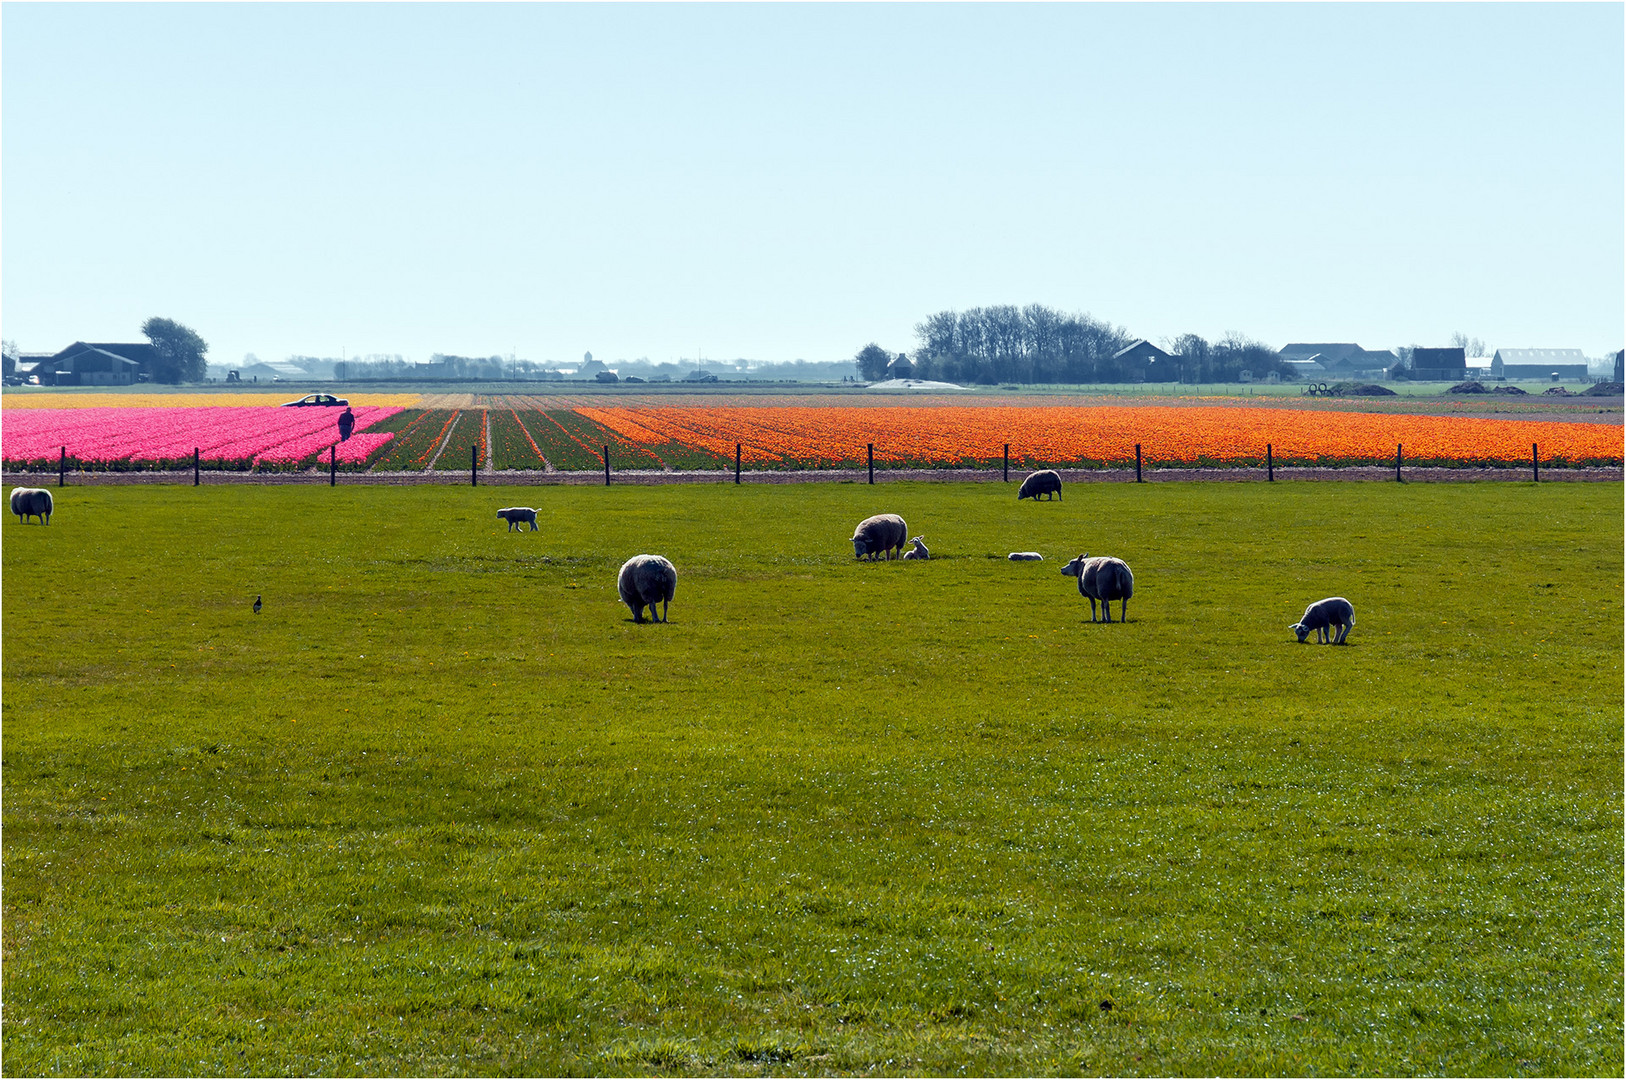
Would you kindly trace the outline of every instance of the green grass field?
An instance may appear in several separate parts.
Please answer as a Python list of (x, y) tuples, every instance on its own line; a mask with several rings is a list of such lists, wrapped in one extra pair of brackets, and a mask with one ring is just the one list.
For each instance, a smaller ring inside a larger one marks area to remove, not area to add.
[[(1622, 1062), (1622, 486), (1509, 484), (1241, 483), (1073, 486), (1060, 504), (1020, 503), (1004, 484), (585, 487), (79, 487), (60, 490), (50, 527), (4, 522), (4, 1071), (8, 1074), (564, 1073), (1621, 1074)], [(1127, 625), (1095, 625), (1060, 563), (1081, 551), (1125, 557), (1137, 574)], [(619, 562), (642, 550), (667, 554), (681, 573), (669, 625), (634, 625), (614, 591)], [(933, 549), (930, 563), (857, 564), (846, 538), (863, 515), (898, 511)], [(1348, 648), (1298, 645), (1287, 628), (1309, 602), (1335, 593), (1356, 604)], [(495, 508), (539, 504), (541, 532), (509, 535)], [(1044, 551), (1044, 564), (1006, 562), (1015, 549)]]

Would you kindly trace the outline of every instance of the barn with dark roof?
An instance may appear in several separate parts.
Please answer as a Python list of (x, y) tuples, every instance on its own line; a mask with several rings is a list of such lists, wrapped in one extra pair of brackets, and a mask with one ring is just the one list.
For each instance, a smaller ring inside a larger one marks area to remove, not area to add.
[(159, 356), (151, 343), (76, 343), (38, 362), (33, 370), (43, 385), (130, 385), (149, 375)]

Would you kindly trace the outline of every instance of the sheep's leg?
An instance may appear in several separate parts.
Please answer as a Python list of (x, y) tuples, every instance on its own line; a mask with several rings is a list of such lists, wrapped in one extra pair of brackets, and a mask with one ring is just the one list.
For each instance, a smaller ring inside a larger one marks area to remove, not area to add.
[(1114, 621), (1111, 619), (1110, 608), (1110, 600), (1103, 599), (1102, 606), (1106, 624), (1110, 624)]
[(662, 604), (662, 616), (661, 620), (664, 624), (669, 621), (669, 601), (663, 599)]
[(1127, 597), (1121, 600), (1120, 622), (1127, 622)]

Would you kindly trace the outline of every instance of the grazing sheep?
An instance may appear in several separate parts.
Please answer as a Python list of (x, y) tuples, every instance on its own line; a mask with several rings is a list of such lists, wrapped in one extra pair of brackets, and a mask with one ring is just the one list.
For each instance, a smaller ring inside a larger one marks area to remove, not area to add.
[(508, 522), (508, 531), (512, 531), (521, 524), (528, 522), (530, 526), (530, 531), (538, 531), (537, 520), (538, 510), (534, 508), (516, 507), (498, 509), (496, 516)]
[(30, 516), (39, 516), (43, 523), (48, 525), (53, 508), (53, 500), (50, 492), (45, 489), (23, 488), (13, 488), (10, 497), (10, 509), (25, 524)]
[[(1344, 644), (1348, 633), (1354, 622), (1353, 606), (1347, 599), (1340, 597), (1330, 597), (1309, 605), (1298, 623), (1292, 624), (1289, 628), (1296, 632), (1299, 643), (1304, 643), (1312, 629), (1318, 633), (1318, 643)], [(1335, 626), (1337, 630), (1335, 637), (1331, 631)]]
[[(666, 622), (667, 606), (674, 595), (677, 577), (673, 564), (665, 558), (657, 555), (640, 554), (626, 561), (621, 568), (618, 577), (618, 589), (620, 597), (631, 609), (636, 623), (643, 623), (643, 608), (647, 605), (653, 622)], [(661, 603), (661, 612), (657, 618), (656, 603)]]
[(1092, 623), (1096, 621), (1096, 601), (1101, 601), (1105, 622), (1111, 623), (1110, 601), (1121, 600), (1120, 621), (1126, 622), (1127, 600), (1133, 596), (1133, 574), (1122, 560), (1110, 557), (1090, 557), (1085, 553), (1062, 567), (1061, 574), (1077, 577), (1080, 594), (1091, 601)]
[(852, 538), (856, 558), (862, 558), (867, 554), (872, 562), (878, 554), (890, 560), (895, 552), (901, 552), (909, 534), (903, 517), (893, 514), (881, 514), (864, 519), (856, 528)]
[(902, 553), (902, 558), (906, 560), (925, 560), (930, 558), (929, 549), (923, 544), (923, 537), (910, 537), (910, 541), (915, 547)]
[(1039, 552), (1010, 552), (1007, 557), (1009, 561), (1043, 561), (1044, 557)]
[(1052, 496), (1059, 500), (1062, 486), (1059, 473), (1053, 470), (1041, 470), (1031, 474), (1022, 482), (1017, 499), (1032, 498), (1036, 500), (1043, 494), (1048, 502)]

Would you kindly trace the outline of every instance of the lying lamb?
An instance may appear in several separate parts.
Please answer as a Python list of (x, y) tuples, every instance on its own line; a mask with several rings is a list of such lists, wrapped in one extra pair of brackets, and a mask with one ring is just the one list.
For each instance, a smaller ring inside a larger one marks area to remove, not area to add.
[(1120, 559), (1109, 557), (1090, 557), (1085, 553), (1067, 564), (1061, 569), (1061, 574), (1077, 577), (1079, 593), (1091, 601), (1092, 623), (1098, 621), (1096, 615), (1096, 601), (1101, 601), (1105, 622), (1111, 623), (1110, 602), (1115, 599), (1121, 601), (1120, 622), (1126, 622), (1127, 601), (1133, 594), (1133, 576), (1128, 566)]
[(1043, 555), (1037, 552), (1010, 552), (1007, 557), (1009, 561), (1043, 561)]
[(856, 558), (862, 558), (867, 554), (872, 562), (878, 554), (890, 560), (895, 552), (901, 552), (908, 536), (907, 524), (900, 516), (893, 514), (881, 514), (864, 519), (857, 527), (852, 537)]
[[(1312, 630), (1317, 632), (1319, 643), (1327, 643), (1332, 636), (1332, 644), (1344, 644), (1348, 633), (1354, 622), (1353, 607), (1350, 601), (1341, 597), (1330, 597), (1309, 605), (1298, 623), (1292, 624), (1289, 628), (1296, 632), (1299, 643), (1304, 643)], [(1337, 631), (1334, 638), (1331, 629), (1335, 627)]]
[[(666, 622), (667, 606), (674, 595), (677, 576), (673, 564), (665, 558), (657, 555), (640, 554), (626, 561), (620, 569), (618, 577), (618, 589), (620, 597), (632, 611), (636, 623), (643, 623), (643, 607), (648, 606), (652, 622)], [(658, 618), (656, 612), (656, 603), (661, 603), (661, 611)]]
[(1039, 495), (1045, 495), (1047, 502), (1052, 496), (1059, 500), (1062, 486), (1059, 473), (1053, 470), (1041, 470), (1030, 474), (1023, 482), (1019, 490), (1018, 499), (1033, 498), (1037, 501)]
[(530, 531), (538, 531), (537, 518), (538, 509), (534, 508), (518, 507), (498, 509), (496, 516), (508, 522), (508, 531), (512, 531), (521, 524), (528, 522), (530, 526)]
[(906, 560), (924, 560), (929, 559), (930, 555), (929, 551), (923, 542), (923, 537), (910, 537), (910, 542), (915, 546), (910, 550), (903, 552), (902, 558)]
[(53, 507), (53, 500), (49, 490), (19, 487), (12, 490), (10, 497), (10, 510), (19, 517), (20, 521), (26, 523), (30, 516), (39, 516), (43, 523), (48, 525)]

